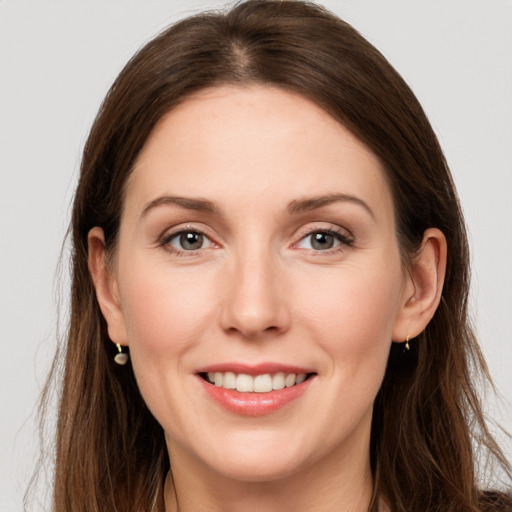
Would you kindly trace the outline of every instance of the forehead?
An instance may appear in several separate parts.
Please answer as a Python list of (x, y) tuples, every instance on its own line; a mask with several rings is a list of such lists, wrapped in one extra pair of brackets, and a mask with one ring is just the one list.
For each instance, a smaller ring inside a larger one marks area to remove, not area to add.
[(160, 194), (207, 196), (215, 200), (234, 202), (234, 198), (264, 197), (270, 206), (271, 199), (292, 201), (300, 196), (329, 194), (335, 192), (362, 196), (384, 207), (392, 207), (392, 200), (382, 167), (377, 157), (346, 128), (321, 108), (306, 98), (295, 93), (267, 86), (235, 87), (225, 86), (205, 90), (189, 98), (161, 119), (151, 134), (139, 155), (126, 189), (126, 203), (149, 201)]

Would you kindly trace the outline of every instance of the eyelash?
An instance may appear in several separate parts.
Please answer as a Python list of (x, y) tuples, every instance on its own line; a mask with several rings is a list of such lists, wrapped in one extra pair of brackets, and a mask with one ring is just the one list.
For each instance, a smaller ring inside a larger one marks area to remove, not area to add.
[(196, 254), (204, 248), (195, 249), (191, 250), (178, 249), (172, 246), (171, 243), (173, 240), (185, 234), (194, 234), (202, 236), (205, 240), (209, 241), (210, 245), (216, 245), (205, 232), (201, 230), (196, 228), (188, 227), (189, 228), (180, 229), (178, 230), (163, 236), (163, 238), (159, 241), (159, 245), (174, 255), (179, 256), (190, 256)]
[(336, 227), (332, 227), (330, 228), (323, 228), (310, 230), (306, 232), (294, 246), (296, 246), (314, 235), (319, 234), (333, 236), (340, 244), (330, 249), (319, 250), (311, 249), (316, 255), (329, 255), (342, 251), (347, 247), (352, 247), (354, 244), (354, 237), (347, 232)]
[[(354, 244), (354, 238), (345, 231), (332, 227), (327, 229), (316, 229), (310, 230), (303, 234), (298, 242), (294, 243), (294, 248), (309, 237), (318, 234), (333, 236), (340, 244), (332, 248), (321, 250), (309, 249), (320, 255), (327, 255), (335, 253), (347, 247), (352, 247)], [(159, 243), (159, 245), (176, 256), (189, 256), (194, 255), (206, 248), (192, 249), (190, 250), (178, 249), (172, 246), (171, 242), (177, 238), (185, 234), (193, 234), (203, 236), (209, 243), (211, 247), (216, 245), (206, 233), (199, 229), (190, 227), (178, 230), (163, 236)]]

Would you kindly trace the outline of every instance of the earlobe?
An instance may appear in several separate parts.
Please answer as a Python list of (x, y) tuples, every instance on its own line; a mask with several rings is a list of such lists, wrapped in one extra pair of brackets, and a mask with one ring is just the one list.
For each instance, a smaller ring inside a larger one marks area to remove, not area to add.
[(88, 234), (88, 265), (94, 285), (99, 306), (107, 324), (109, 336), (114, 343), (123, 345), (127, 345), (127, 339), (123, 313), (121, 307), (117, 282), (114, 272), (108, 265), (103, 230), (98, 227), (93, 227)]
[(420, 249), (412, 261), (408, 274), (400, 311), (397, 317), (393, 333), (393, 341), (402, 342), (408, 337), (414, 338), (423, 331), (434, 315), (440, 302), (446, 270), (447, 250), (446, 238), (438, 228), (430, 228), (425, 231)]

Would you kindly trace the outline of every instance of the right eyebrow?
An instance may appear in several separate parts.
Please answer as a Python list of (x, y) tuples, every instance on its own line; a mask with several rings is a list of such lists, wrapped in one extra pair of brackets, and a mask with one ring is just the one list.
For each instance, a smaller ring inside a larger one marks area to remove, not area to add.
[(139, 217), (140, 220), (146, 216), (152, 209), (165, 205), (176, 205), (182, 208), (192, 210), (220, 215), (221, 212), (218, 206), (211, 201), (200, 198), (191, 198), (176, 196), (163, 195), (152, 200), (145, 205)]

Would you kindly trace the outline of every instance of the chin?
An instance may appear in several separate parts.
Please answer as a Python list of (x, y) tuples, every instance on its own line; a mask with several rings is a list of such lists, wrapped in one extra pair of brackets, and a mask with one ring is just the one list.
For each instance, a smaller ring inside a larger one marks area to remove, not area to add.
[(206, 452), (203, 461), (216, 472), (230, 479), (248, 482), (269, 482), (283, 479), (299, 472), (320, 457), (318, 450), (309, 450), (317, 456), (308, 456), (306, 440), (293, 439), (290, 435), (264, 435), (260, 432), (255, 435), (233, 435), (230, 443), (223, 444), (219, 441), (216, 449)]
[(277, 481), (284, 479), (293, 475), (300, 471), (300, 467), (295, 462), (291, 461), (287, 462), (282, 460), (280, 455), (275, 455), (264, 460), (257, 456), (253, 459), (245, 460), (227, 464), (223, 463), (213, 468), (216, 472), (230, 479), (250, 483), (263, 483)]

